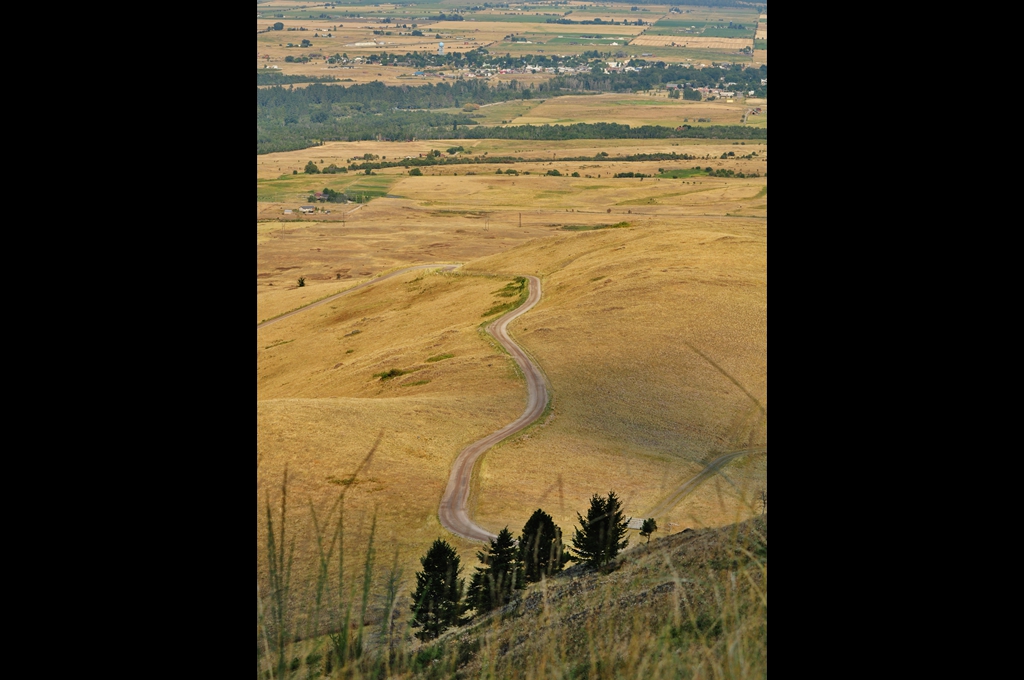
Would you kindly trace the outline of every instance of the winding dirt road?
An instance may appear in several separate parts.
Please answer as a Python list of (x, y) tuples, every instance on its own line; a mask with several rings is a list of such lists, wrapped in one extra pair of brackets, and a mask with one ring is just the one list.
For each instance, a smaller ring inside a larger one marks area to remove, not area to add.
[[(507, 334), (507, 326), (511, 321), (532, 309), (541, 299), (541, 282), (536, 276), (526, 276), (530, 287), (529, 295), (523, 305), (499, 318), (488, 326), (487, 331), (508, 351), (524, 374), (527, 384), (527, 405), (522, 415), (511, 423), (466, 447), (455, 460), (439, 508), (439, 518), (442, 525), (453, 533), (473, 541), (488, 542), (498, 537), (473, 522), (469, 517), (468, 506), (473, 471), (476, 461), (490, 448), (502, 440), (526, 428), (543, 414), (548, 402), (548, 392), (542, 373), (526, 354)], [(767, 446), (730, 452), (713, 460), (699, 473), (679, 486), (663, 501), (643, 517), (661, 517), (728, 462), (740, 456), (767, 452)], [(258, 324), (257, 329), (321, 305), (375, 283), (415, 270), (440, 268), (448, 272), (461, 265), (443, 263), (410, 266), (362, 283), (342, 292)]]
[(507, 333), (507, 326), (514, 319), (530, 310), (541, 299), (541, 282), (536, 276), (526, 276), (530, 287), (530, 293), (524, 304), (493, 322), (487, 330), (512, 356), (525, 376), (528, 390), (527, 405), (522, 415), (510, 424), (466, 447), (459, 455), (453, 464), (448, 483), (439, 507), (439, 518), (442, 525), (451, 532), (470, 540), (488, 542), (498, 537), (472, 522), (469, 516), (468, 505), (472, 475), (475, 463), (485, 451), (503, 439), (520, 431), (534, 422), (544, 413), (548, 399), (548, 392), (541, 372), (520, 347), (513, 342)]
[(289, 317), (327, 303), (365, 287), (396, 276), (415, 270), (440, 268), (446, 271), (450, 271), (462, 265), (456, 264), (441, 263), (412, 266), (397, 270), (386, 275), (366, 281), (349, 289), (263, 322), (257, 325), (257, 330)]

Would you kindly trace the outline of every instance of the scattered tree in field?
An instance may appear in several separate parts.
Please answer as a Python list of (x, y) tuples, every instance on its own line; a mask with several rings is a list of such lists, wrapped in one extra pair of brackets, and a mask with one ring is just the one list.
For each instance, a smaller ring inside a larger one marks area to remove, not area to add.
[(279, 31), (284, 29), (284, 24), (281, 22), (275, 22), (273, 25), (273, 30)]
[(485, 566), (476, 570), (472, 577), (467, 594), (467, 604), (482, 613), (509, 603), (515, 590), (524, 587), (523, 568), (513, 536), (506, 527), (499, 532), (498, 537), (490, 542), (488, 553), (478, 552), (477, 556)]
[(318, 174), (321, 172), (317, 166), (313, 161), (309, 161), (304, 168), (304, 172), (308, 174)]
[[(345, 203), (349, 200), (345, 193), (336, 191), (326, 187), (321, 194), (322, 200), (333, 203)], [(315, 199), (315, 194), (312, 198)]]
[(644, 520), (639, 534), (647, 538), (647, 544), (649, 544), (651, 534), (658, 530), (654, 518), (649, 518)]
[(299, 277), (297, 283), (298, 287), (304, 287), (305, 285), (305, 277)]
[(524, 525), (519, 542), (519, 549), (524, 568), (524, 577), (527, 582), (537, 582), (545, 577), (549, 577), (561, 571), (570, 558), (563, 545), (561, 529), (554, 523), (552, 517), (538, 508)]
[(422, 171), (418, 168), (412, 168), (409, 172), (410, 177), (411, 176), (421, 176), (423, 175)]
[(465, 580), (459, 577), (461, 572), (460, 559), (454, 549), (442, 539), (437, 539), (424, 557), (420, 559), (423, 570), (416, 573), (417, 588), (412, 596), (413, 627), (422, 628), (414, 635), (421, 640), (434, 639), (450, 627), (463, 624), (466, 607), (463, 601)]
[(586, 519), (577, 513), (580, 526), (575, 532), (573, 539), (573, 559), (583, 562), (593, 567), (600, 567), (614, 559), (628, 544), (628, 540), (621, 540), (628, 531), (628, 521), (624, 518), (619, 499), (610, 491), (607, 498), (602, 498), (596, 494), (592, 498)]

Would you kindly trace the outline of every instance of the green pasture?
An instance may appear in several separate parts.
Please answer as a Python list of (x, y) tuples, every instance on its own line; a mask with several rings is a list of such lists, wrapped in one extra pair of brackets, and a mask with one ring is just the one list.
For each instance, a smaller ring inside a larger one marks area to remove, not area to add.
[[(511, 121), (518, 117), (526, 115), (532, 109), (541, 104), (543, 100), (517, 100), (483, 107), (473, 113), (474, 117), (480, 114), (481, 118), (476, 118), (477, 123), (483, 125), (499, 125), (505, 120)], [(462, 113), (461, 109), (457, 109), (454, 113)]]
[(654, 28), (663, 28), (667, 27), (672, 28), (690, 28), (703, 29), (708, 22), (685, 19), (662, 19), (655, 23)]
[(393, 175), (357, 175), (355, 179), (348, 187), (346, 193), (353, 198), (360, 196), (367, 200), (383, 196), (387, 194), (390, 188), (402, 176)]
[(767, 128), (767, 116), (766, 109), (763, 109), (761, 113), (757, 115), (748, 115), (745, 124), (752, 127)]
[(274, 179), (257, 180), (257, 202), (297, 202), (306, 203), (310, 194), (327, 188), (345, 193), (351, 197), (365, 196), (367, 200), (385, 195), (393, 183), (399, 178), (395, 175), (367, 175), (351, 172), (347, 174), (301, 174), (281, 177)]
[(654, 176), (654, 177), (668, 179), (683, 179), (699, 175), (703, 176), (707, 174), (702, 169), (688, 168), (682, 168), (669, 170)]

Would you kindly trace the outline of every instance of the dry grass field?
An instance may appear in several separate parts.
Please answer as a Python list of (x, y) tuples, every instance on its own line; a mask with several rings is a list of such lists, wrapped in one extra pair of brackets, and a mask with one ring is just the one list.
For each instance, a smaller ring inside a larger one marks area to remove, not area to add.
[[(607, 485), (623, 497), (626, 510), (640, 516), (719, 453), (766, 444), (766, 236), (763, 221), (690, 220), (679, 226), (654, 218), (645, 226), (568, 235), (534, 243), (469, 264), (466, 271), (520, 271), (543, 276), (546, 295), (539, 306), (514, 324), (515, 337), (539, 360), (554, 388), (554, 419), (544, 428), (498, 447), (481, 465), (477, 512), (482, 526), (499, 529), (517, 509), (542, 504), (558, 521), (570, 524), (590, 493)], [(743, 509), (730, 486), (712, 481), (658, 522), (678, 527), (732, 522)], [(766, 473), (765, 457), (754, 457), (732, 464), (727, 473), (734, 482), (758, 483)], [(510, 489), (508, 478), (529, 479), (528, 483)]]
[[(706, 102), (670, 99), (666, 96), (636, 95), (605, 93), (600, 95), (554, 97), (535, 107), (524, 115), (512, 120), (510, 124), (556, 124), (589, 123), (613, 121), (633, 126), (654, 125), (673, 127), (680, 125), (687, 119), (689, 124), (700, 125), (740, 125), (746, 106), (740, 101), (733, 103), (714, 101)], [(696, 123), (698, 118), (710, 119), (711, 123)]]
[(706, 49), (741, 50), (745, 47), (753, 47), (753, 41), (749, 39), (694, 36), (678, 36), (647, 35), (638, 37), (630, 42), (630, 46), (673, 46)]
[[(582, 140), (536, 143), (507, 140), (479, 140), (473, 152), (539, 158), (583, 155), (676, 152), (702, 156), (700, 160), (632, 162), (615, 161), (573, 162), (552, 160), (510, 165), (489, 164), (425, 168), (423, 177), (410, 177), (402, 167), (378, 171), (381, 175), (291, 175), (257, 182), (257, 192), (275, 200), (257, 203), (257, 323), (342, 290), (379, 274), (412, 264), (439, 262), (467, 262), (558, 231), (562, 226), (614, 222), (628, 218), (642, 224), (676, 216), (731, 215), (765, 216), (766, 198), (752, 198), (766, 192), (766, 179), (725, 179), (702, 176), (680, 179), (612, 179), (617, 172), (640, 172), (653, 175), (661, 170), (684, 169), (697, 165), (765, 175), (767, 168), (767, 144), (734, 145), (728, 142), (676, 145), (670, 140)], [(428, 144), (332, 143), (313, 149), (257, 157), (267, 175), (270, 168), (305, 165), (306, 160), (342, 163), (363, 153), (413, 155), (455, 143), (438, 140)], [(283, 216), (284, 208), (297, 209), (305, 192), (325, 187), (349, 191), (368, 182), (387, 182), (387, 195), (360, 206), (330, 204), (332, 215)], [(718, 158), (726, 152), (759, 154), (753, 158)], [(532, 174), (515, 176), (493, 174), (510, 167)], [(580, 178), (543, 176), (554, 168), (566, 176), (578, 171)], [(305, 287), (295, 285), (299, 275), (305, 277)]]
[[(258, 504), (269, 494), (275, 506), (286, 465), (289, 471), (289, 501), (295, 510), (296, 564), (308, 565), (312, 550), (310, 506), (324, 514), (341, 491), (348, 488), (346, 504), (349, 546), (356, 554), (365, 549), (365, 536), (374, 511), (378, 513), (377, 539), (384, 553), (398, 549), (403, 566), (413, 567), (416, 559), (442, 531), (437, 519), (437, 506), (452, 458), (463, 446), (514, 419), (525, 403), (525, 391), (502, 353), (480, 338), (476, 327), (506, 279), (422, 273), (409, 273), (258, 331), (257, 384)], [(351, 478), (383, 432), (374, 457), (353, 482)], [(384, 382), (373, 375), (395, 368), (411, 372)], [(264, 515), (258, 512), (258, 537), (266, 534)], [(299, 573), (297, 582), (308, 582), (311, 573)], [(447, 354), (453, 357), (429, 363), (429, 358)]]
[[(312, 555), (309, 506), (323, 512), (344, 488), (349, 548), (362, 551), (372, 514), (376, 511), (378, 548), (385, 555), (396, 554), (408, 577), (432, 539), (446, 535), (437, 522), (436, 507), (452, 461), (464, 445), (514, 419), (525, 403), (525, 390), (508, 359), (477, 331), (503, 283), (517, 273), (539, 274), (545, 282), (542, 303), (514, 324), (513, 335), (536, 359), (552, 384), (553, 410), (550, 420), (489, 452), (480, 464), (475, 497), (477, 519), (486, 529), (519, 528), (535, 507), (543, 507), (568, 531), (592, 493), (616, 489), (631, 514), (643, 515), (719, 453), (766, 443), (766, 231), (764, 219), (724, 217), (728, 211), (765, 212), (765, 180), (697, 180), (701, 184), (623, 180), (599, 183), (551, 177), (406, 178), (394, 186), (406, 199), (377, 199), (355, 213), (342, 234), (323, 222), (276, 232), (257, 248), (261, 272), (269, 262), (295, 262), (295, 268), (274, 277), (315, 270), (323, 258), (346, 263), (353, 277), (419, 262), (466, 261), (458, 274), (408, 273), (258, 331), (258, 518), (268, 491), (273, 505), (287, 464), (297, 565)], [(766, 480), (766, 457), (758, 456), (729, 463), (722, 476), (710, 480), (658, 522), (666, 530), (727, 523), (751, 514), (745, 497)], [(265, 318), (345, 287), (330, 277), (301, 288), (267, 287), (259, 277), (258, 318)], [(528, 205), (521, 230), (512, 210), (492, 211), (498, 199)], [(631, 227), (571, 233), (559, 227), (608, 225), (624, 221)], [(371, 461), (354, 482), (348, 482), (380, 433), (384, 433)], [(475, 547), (447, 536), (471, 565)], [(394, 368), (410, 371), (385, 382), (373, 376)], [(493, 214), (485, 233), (480, 215)], [(649, 205), (618, 205), (650, 199)]]
[[(717, 157), (724, 151), (744, 152), (757, 151), (762, 160), (766, 157), (767, 143), (750, 141), (742, 145), (734, 145), (730, 142), (694, 139), (610, 139), (531, 141), (493, 139), (464, 140), (425, 140), (413, 142), (328, 142), (319, 147), (257, 156), (257, 194), (262, 195), (261, 182), (290, 177), (295, 170), (301, 175), (307, 162), (312, 161), (321, 169), (331, 164), (345, 166), (367, 153), (391, 160), (398, 160), (460, 145), (475, 155), (512, 156), (527, 158), (553, 158), (593, 156), (603, 151), (615, 156), (645, 153), (673, 153)], [(710, 117), (713, 125), (720, 120), (731, 120), (737, 111), (741, 114), (752, 105), (766, 107), (762, 100), (753, 100), (759, 103), (689, 102), (684, 118), (691, 118), (688, 124), (699, 125), (694, 118)], [(348, 181), (349, 175), (316, 175), (311, 178), (310, 189), (318, 184)], [(463, 166), (448, 167), (447, 172), (493, 173), (497, 166)], [(424, 173), (440, 172), (440, 167), (423, 168)], [(398, 168), (374, 171), (380, 173), (406, 170)], [(545, 101), (556, 105), (560, 97)], [(639, 115), (625, 110), (621, 115)], [(603, 171), (597, 170), (589, 174), (597, 174)]]

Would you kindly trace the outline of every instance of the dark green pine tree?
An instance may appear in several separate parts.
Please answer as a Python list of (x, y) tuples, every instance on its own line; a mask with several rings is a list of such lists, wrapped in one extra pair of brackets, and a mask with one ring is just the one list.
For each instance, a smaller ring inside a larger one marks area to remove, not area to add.
[(570, 558), (563, 545), (561, 529), (554, 523), (552, 517), (538, 508), (524, 525), (519, 542), (520, 555), (524, 566), (524, 577), (527, 582), (537, 582), (545, 577), (549, 577), (561, 571)]
[(575, 532), (573, 539), (573, 551), (575, 560), (584, 562), (593, 567), (600, 567), (615, 558), (619, 552), (627, 546), (629, 540), (621, 540), (628, 530), (628, 521), (624, 518), (619, 500), (613, 492), (609, 492), (608, 498), (602, 498), (596, 494), (592, 498), (586, 519), (577, 513), (580, 526)]
[(492, 540), (487, 553), (478, 552), (477, 556), (485, 566), (477, 568), (471, 579), (467, 595), (468, 605), (480, 612), (485, 612), (507, 604), (516, 590), (524, 587), (523, 570), (518, 551), (513, 536), (506, 527), (500, 531), (496, 539)]
[(417, 587), (412, 596), (413, 626), (423, 628), (414, 635), (421, 640), (427, 640), (435, 638), (449, 628), (464, 623), (463, 615), (467, 608), (463, 601), (464, 579), (459, 578), (461, 570), (460, 559), (454, 549), (442, 539), (437, 539), (424, 557), (420, 559), (423, 571), (416, 573)]

